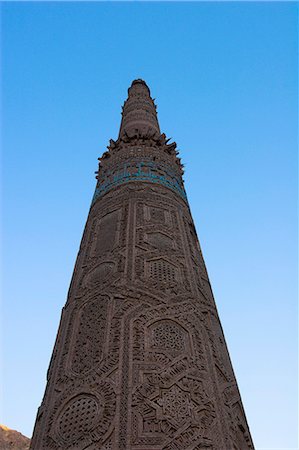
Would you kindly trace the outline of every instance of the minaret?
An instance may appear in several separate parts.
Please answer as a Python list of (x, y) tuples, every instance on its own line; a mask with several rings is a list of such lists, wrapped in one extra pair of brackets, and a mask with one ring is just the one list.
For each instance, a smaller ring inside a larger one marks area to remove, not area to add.
[(77, 259), (66, 305), (63, 309), (55, 345), (47, 376), (47, 385), (43, 401), (38, 411), (31, 450), (243, 450), (254, 449), (208, 277), (182, 180), (183, 168), (175, 145), (160, 132), (155, 106), (146, 83), (140, 79), (133, 81), (123, 108), (122, 119), (118, 140), (110, 142), (108, 149), (100, 159), (97, 183)]

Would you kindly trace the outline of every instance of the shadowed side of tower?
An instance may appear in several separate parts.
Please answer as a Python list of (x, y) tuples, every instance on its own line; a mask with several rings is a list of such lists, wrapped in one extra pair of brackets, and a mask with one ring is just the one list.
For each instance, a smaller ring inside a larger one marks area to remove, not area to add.
[(119, 138), (115, 141), (111, 140), (107, 150), (100, 159), (96, 188), (83, 236), (66, 304), (63, 310), (55, 345), (47, 376), (47, 385), (43, 401), (38, 411), (31, 449), (82, 450), (245, 450), (254, 448), (218, 316), (207, 273), (189, 208), (182, 178), (183, 170), (174, 143), (170, 143), (160, 131), (155, 106), (148, 87), (143, 80), (134, 80), (128, 91), (128, 98), (124, 103)]

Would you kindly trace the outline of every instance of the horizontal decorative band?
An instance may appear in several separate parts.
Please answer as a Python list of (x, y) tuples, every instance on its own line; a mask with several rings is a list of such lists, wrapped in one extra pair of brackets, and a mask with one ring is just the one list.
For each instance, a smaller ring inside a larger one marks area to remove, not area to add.
[(162, 175), (160, 169), (157, 175), (157, 167), (152, 163), (147, 162), (145, 163), (138, 163), (136, 167), (137, 170), (133, 172), (129, 172), (126, 166), (121, 170), (117, 171), (114, 175), (109, 177), (106, 181), (96, 188), (92, 201), (92, 206), (97, 199), (112, 189), (123, 184), (134, 181), (140, 181), (149, 182), (162, 185), (174, 191), (187, 202), (187, 197), (183, 185), (179, 183), (178, 179), (173, 177), (173, 173), (168, 173), (164, 169)]

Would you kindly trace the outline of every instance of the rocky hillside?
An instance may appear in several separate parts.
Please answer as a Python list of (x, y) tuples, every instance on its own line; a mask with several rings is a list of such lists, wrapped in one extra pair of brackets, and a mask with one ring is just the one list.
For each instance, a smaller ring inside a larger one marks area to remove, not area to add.
[(0, 424), (0, 450), (29, 450), (30, 443), (30, 439), (26, 437), (20, 433), (14, 430), (12, 430), (5, 426)]

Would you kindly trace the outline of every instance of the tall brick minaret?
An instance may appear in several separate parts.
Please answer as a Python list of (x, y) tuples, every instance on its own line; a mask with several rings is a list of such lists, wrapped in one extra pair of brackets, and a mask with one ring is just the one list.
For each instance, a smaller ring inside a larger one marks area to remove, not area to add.
[(56, 341), (47, 377), (47, 385), (43, 401), (38, 411), (31, 450), (245, 450), (254, 448), (246, 420), (240, 396), (216, 308), (207, 273), (189, 207), (182, 178), (183, 168), (174, 143), (170, 143), (160, 131), (155, 106), (146, 83), (139, 79), (132, 82), (124, 105), (119, 136), (116, 141), (111, 140), (107, 150), (100, 159), (96, 188), (77, 259), (66, 305), (63, 309)]

